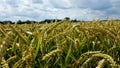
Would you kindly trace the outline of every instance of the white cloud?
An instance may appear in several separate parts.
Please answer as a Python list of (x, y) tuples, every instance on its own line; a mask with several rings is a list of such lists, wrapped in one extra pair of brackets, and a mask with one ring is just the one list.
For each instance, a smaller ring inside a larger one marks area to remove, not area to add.
[(72, 2), (74, 7), (82, 8), (85, 9), (83, 8), (88, 8), (97, 10), (102, 9), (106, 9), (110, 7), (111, 7), (110, 1), (106, 0), (71, 0), (71, 4)]
[(15, 21), (19, 19), (22, 20), (32, 19), (33, 20), (43, 20), (47, 18), (49, 19), (52, 18), (60, 18), (62, 19), (67, 16), (68, 17), (73, 18), (71, 19), (76, 19), (91, 20), (96, 18), (100, 18), (103, 19), (108, 16), (115, 17), (115, 18), (119, 18), (120, 12), (120, 3), (119, 5), (120, 1), (118, 0), (14, 0), (16, 1), (8, 0), (0, 0), (0, 20), (13, 20)]
[(71, 8), (72, 6), (72, 2), (71, 4), (70, 0), (49, 0), (49, 2), (54, 6), (52, 7), (59, 8), (63, 8), (61, 9), (67, 8)]

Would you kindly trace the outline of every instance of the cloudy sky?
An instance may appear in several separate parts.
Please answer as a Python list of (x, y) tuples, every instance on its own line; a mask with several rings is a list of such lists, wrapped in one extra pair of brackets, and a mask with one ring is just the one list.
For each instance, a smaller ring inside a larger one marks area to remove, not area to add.
[(120, 19), (120, 0), (0, 0), (0, 21), (9, 20), (13, 21), (22, 20), (33, 20), (40, 21), (46, 19), (63, 19), (65, 17), (70, 17), (72, 19), (85, 20), (102, 19), (106, 19), (107, 17), (115, 19)]

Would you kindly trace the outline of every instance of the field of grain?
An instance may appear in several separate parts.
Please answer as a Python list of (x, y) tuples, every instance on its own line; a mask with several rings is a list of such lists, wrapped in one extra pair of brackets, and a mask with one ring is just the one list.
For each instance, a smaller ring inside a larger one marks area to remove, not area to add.
[(115, 21), (109, 20), (111, 21), (98, 21), (84, 22), (72, 23), (68, 21), (59, 22), (55, 22), (47, 24), (48, 23), (42, 24), (35, 23), (31, 24), (20, 24), (22, 25), (16, 24), (1, 24), (0, 27), (0, 68), (120, 68), (120, 21)]

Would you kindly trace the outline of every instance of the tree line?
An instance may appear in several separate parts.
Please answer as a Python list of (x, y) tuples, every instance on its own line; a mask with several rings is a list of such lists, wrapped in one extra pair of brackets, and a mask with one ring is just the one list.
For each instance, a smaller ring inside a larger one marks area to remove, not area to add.
[[(65, 19), (46, 19), (42, 21), (36, 21), (28, 20), (24, 21), (18, 20), (17, 22), (7, 21), (0, 21), (0, 24), (17, 24), (15, 23), (20, 24), (25, 24), (38, 23), (46, 23), (57, 22), (68, 21), (72, 23), (81, 22), (91, 22), (89, 21), (83, 21), (82, 19), (82, 21), (74, 19), (75, 20), (72, 20), (68, 17), (63, 18)], [(102, 22), (107, 21), (109, 20), (101, 20), (98, 22)], [(118, 20), (114, 20), (116, 21), (120, 21), (120, 20), (116, 19)]]
[(80, 21), (75, 19), (73, 20), (72, 20), (68, 17), (63, 18), (65, 19), (46, 19), (42, 21), (33, 21), (29, 20), (23, 21), (19, 20), (15, 22), (9, 21), (0, 21), (0, 24), (16, 24), (14, 23), (21, 24), (25, 24), (38, 23), (49, 23), (54, 22), (67, 21), (74, 22), (78, 22)]

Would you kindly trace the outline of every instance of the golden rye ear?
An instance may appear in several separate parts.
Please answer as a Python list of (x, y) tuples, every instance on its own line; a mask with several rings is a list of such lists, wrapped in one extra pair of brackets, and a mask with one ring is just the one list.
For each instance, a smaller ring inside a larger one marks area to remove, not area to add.
[(47, 23), (43, 24), (34, 23), (28, 24), (9, 24), (1, 25), (0, 23), (0, 68), (5, 68), (2, 66), (6, 65), (6, 68), (40, 68), (87, 68), (91, 67), (92, 68), (94, 67), (99, 68), (105, 67), (109, 68), (111, 67), (116, 68), (114, 67), (119, 68), (120, 66), (120, 41), (119, 37), (120, 27), (120, 21), (93, 21), (87, 22), (83, 21), (74, 23), (69, 21), (67, 21), (63, 20), (65, 21)]

